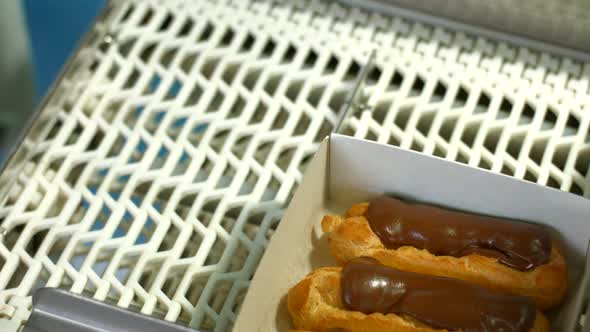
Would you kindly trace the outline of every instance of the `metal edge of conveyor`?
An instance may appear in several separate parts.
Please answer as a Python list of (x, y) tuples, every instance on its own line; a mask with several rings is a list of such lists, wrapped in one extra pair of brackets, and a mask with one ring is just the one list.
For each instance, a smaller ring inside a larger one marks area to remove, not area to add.
[(395, 16), (430, 25), (446, 28), (450, 30), (461, 32), (471, 35), (477, 35), (498, 41), (502, 41), (509, 44), (521, 46), (557, 55), (571, 58), (586, 62), (590, 61), (590, 54), (581, 50), (558, 45), (551, 42), (521, 35), (517, 35), (520, 31), (515, 31), (516, 34), (512, 34), (484, 27), (457, 21), (451, 18), (436, 16), (413, 9), (405, 8), (389, 2), (387, 3), (377, 0), (334, 0), (337, 2), (349, 7), (355, 7), (384, 14), (388, 16)]
[(137, 313), (59, 289), (53, 288), (41, 288), (34, 293), (32, 312), (24, 327), (23, 332), (92, 332), (98, 331), (121, 332), (155, 332), (159, 331), (182, 332), (198, 332), (197, 330), (145, 315)]
[(355, 113), (366, 109), (366, 97), (364, 93), (364, 88), (369, 74), (374, 65), (376, 54), (376, 50), (372, 50), (365, 64), (356, 79), (352, 88), (347, 95), (345, 100), (340, 109), (338, 122), (337, 123), (333, 130), (334, 133), (339, 133), (342, 131), (344, 123), (348, 117)]
[[(64, 65), (44, 96), (27, 122), (22, 128), (18, 137), (6, 158), (0, 165), (0, 204), (4, 203), (9, 195), (10, 191), (18, 177), (10, 175), (20, 173), (24, 168), (28, 160), (31, 156), (31, 151), (21, 156), (16, 157), (20, 151), (22, 144), (31, 131), (35, 123), (40, 117), (62, 81), (72, 66), (77, 54), (89, 43), (93, 34), (93, 28), (96, 22), (103, 21), (107, 16), (112, 5), (112, 0), (108, 0), (94, 21), (94, 24), (90, 25), (88, 29), (70, 54)], [(4, 231), (0, 222), (0, 241)]]

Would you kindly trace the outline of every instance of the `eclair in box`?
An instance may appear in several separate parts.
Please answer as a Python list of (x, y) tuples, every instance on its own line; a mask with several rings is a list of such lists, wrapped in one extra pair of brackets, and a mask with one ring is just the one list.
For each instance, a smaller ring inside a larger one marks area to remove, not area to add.
[(547, 230), (541, 225), (453, 211), (429, 205), (408, 203), (394, 198), (382, 196), (368, 202), (352, 206), (343, 217), (335, 215), (325, 215), (322, 221), (322, 229), (327, 232), (330, 249), (334, 257), (342, 264), (361, 256), (373, 257), (381, 263), (400, 270), (459, 279), (499, 292), (530, 297), (541, 310), (558, 305), (563, 298), (567, 287), (567, 272), (565, 260)]
[(293, 287), (288, 293), (287, 299), (288, 309), (295, 327), (299, 331), (334, 332), (418, 332), (451, 331), (476, 332), (503, 331), (508, 332), (540, 332), (549, 331), (549, 324), (541, 312), (537, 310), (531, 299), (526, 297), (496, 293), (479, 286), (455, 279), (402, 271), (379, 264), (375, 259), (362, 257), (352, 260), (345, 264), (343, 268), (337, 267), (320, 268), (310, 273)]

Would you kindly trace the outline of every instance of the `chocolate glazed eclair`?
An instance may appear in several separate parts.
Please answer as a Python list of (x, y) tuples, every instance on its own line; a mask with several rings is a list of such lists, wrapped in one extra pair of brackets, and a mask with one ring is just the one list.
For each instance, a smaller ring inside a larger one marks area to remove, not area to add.
[(549, 331), (549, 325), (542, 313), (538, 311), (530, 298), (519, 296), (496, 293), (479, 286), (455, 279), (402, 271), (379, 264), (375, 259), (362, 257), (354, 259), (345, 264), (343, 268), (321, 268), (310, 273), (289, 291), (287, 301), (294, 325), (301, 330), (316, 331), (383, 332), (387, 331), (406, 332), (457, 331), (470, 332), (482, 332), (495, 331), (514, 332)]
[(410, 204), (391, 197), (379, 197), (368, 202), (352, 206), (344, 216), (326, 215), (322, 221), (323, 231), (329, 233), (328, 242), (333, 256), (342, 264), (361, 256), (373, 257), (383, 264), (400, 270), (459, 279), (499, 292), (530, 297), (539, 308), (543, 310), (558, 305), (563, 298), (567, 285), (567, 271), (565, 261), (546, 229), (541, 225), (452, 211), (424, 204)]

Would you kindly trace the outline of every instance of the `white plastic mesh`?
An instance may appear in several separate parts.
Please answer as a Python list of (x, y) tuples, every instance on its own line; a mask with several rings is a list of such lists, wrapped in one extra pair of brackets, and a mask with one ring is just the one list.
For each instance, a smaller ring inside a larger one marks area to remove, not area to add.
[[(414, 27), (414, 32), (406, 38), (397, 37), (392, 54), (378, 57), (378, 63), (369, 76), (368, 86), (365, 92), (368, 96), (368, 107), (348, 120), (342, 132), (351, 135), (394, 145), (461, 162), (582, 195), (590, 194), (588, 171), (590, 156), (588, 77), (590, 70), (588, 64), (560, 58), (522, 48), (500, 44), (459, 34), (453, 35), (441, 30)], [(429, 42), (414, 45), (421, 38)]]
[[(76, 56), (23, 146), (32, 156), (6, 204), (0, 208), (1, 225), (6, 231), (0, 245), (0, 320), (23, 321), (29, 316), (31, 292), (42, 286), (60, 287), (170, 320), (218, 331), (229, 330), (264, 248), (319, 142), (334, 128), (340, 107), (371, 49), (378, 48), (377, 65), (366, 89), (372, 111), (359, 112), (345, 122), (344, 132), (457, 160), (578, 193), (590, 193), (587, 180), (590, 155), (587, 133), (590, 115), (585, 109), (589, 96), (587, 64), (402, 20), (350, 9), (326, 1), (137, 1), (112, 2), (109, 13), (95, 25), (92, 37)], [(104, 33), (110, 31), (115, 37), (113, 44), (104, 43)]]

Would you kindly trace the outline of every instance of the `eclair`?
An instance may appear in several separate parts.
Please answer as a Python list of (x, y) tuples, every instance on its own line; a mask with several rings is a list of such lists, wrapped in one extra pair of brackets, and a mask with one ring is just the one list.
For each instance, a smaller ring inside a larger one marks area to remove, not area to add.
[(549, 323), (530, 298), (493, 292), (483, 287), (455, 279), (403, 271), (386, 266), (371, 258), (363, 257), (349, 261), (342, 267), (330, 267), (318, 269), (310, 273), (288, 291), (287, 304), (295, 329), (303, 331), (330, 332), (334, 331), (361, 332), (384, 332), (388, 331), (407, 332), (457, 331), (470, 332), (498, 331), (513, 332), (540, 332), (549, 331)]
[(523, 222), (453, 211), (429, 205), (408, 203), (391, 197), (381, 196), (370, 201), (352, 206), (343, 217), (335, 215), (325, 215), (322, 221), (322, 230), (327, 233), (330, 250), (339, 263), (343, 264), (355, 258), (365, 256), (374, 258), (383, 264), (404, 271), (459, 279), (501, 293), (525, 296), (531, 298), (539, 309), (544, 310), (559, 304), (564, 297), (567, 286), (567, 270), (565, 260), (544, 226)]

